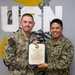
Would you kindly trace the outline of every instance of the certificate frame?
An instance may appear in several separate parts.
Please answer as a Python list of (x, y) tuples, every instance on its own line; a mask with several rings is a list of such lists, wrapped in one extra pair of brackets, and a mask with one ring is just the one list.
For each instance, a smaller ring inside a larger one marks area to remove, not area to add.
[(45, 45), (46, 47), (45, 43), (40, 43), (35, 45), (31, 43), (30, 42), (28, 49), (29, 47), (28, 52), (28, 65), (35, 65), (33, 66), (43, 63), (45, 63), (46, 50), (46, 49)]

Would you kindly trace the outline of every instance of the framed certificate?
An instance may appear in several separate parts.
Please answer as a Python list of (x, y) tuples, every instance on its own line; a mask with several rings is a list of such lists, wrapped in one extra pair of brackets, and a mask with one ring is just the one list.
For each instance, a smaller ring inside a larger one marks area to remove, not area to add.
[(35, 44), (37, 45), (31, 44), (29, 44), (29, 49), (28, 62), (29, 65), (37, 65), (43, 63), (45, 63), (45, 44), (41, 43), (39, 44)]

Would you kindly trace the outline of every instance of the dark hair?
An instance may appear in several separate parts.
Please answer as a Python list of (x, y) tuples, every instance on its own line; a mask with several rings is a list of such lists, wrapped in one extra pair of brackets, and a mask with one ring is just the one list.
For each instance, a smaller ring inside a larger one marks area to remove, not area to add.
[(50, 28), (51, 26), (54, 22), (55, 22), (59, 24), (60, 24), (61, 28), (63, 28), (63, 24), (62, 20), (55, 18), (57, 19), (53, 19), (50, 23)]
[(34, 19), (32, 15), (33, 14), (27, 13), (26, 13), (22, 15), (21, 20), (22, 20), (24, 16), (28, 16), (32, 18), (33, 22), (34, 20)]

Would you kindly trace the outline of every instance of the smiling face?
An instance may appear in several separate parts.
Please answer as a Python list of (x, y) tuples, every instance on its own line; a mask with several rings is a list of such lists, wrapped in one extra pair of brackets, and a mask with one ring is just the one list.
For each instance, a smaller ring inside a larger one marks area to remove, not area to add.
[(22, 30), (24, 33), (29, 32), (31, 31), (34, 26), (35, 23), (34, 22), (33, 18), (30, 16), (27, 15), (23, 16), (21, 21), (20, 24), (22, 28)]
[(51, 34), (54, 39), (58, 39), (62, 37), (62, 33), (63, 29), (60, 24), (57, 23), (57, 22), (53, 22), (55, 23), (52, 23), (50, 28)]

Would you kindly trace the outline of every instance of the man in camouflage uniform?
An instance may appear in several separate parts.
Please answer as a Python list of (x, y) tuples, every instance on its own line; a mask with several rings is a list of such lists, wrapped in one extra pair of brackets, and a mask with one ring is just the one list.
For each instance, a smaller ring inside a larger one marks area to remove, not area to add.
[(51, 38), (46, 41), (47, 53), (47, 63), (40, 64), (39, 67), (42, 68), (46, 68), (46, 74), (44, 75), (70, 75), (70, 66), (73, 58), (74, 52), (74, 47), (71, 41), (65, 37), (64, 37), (62, 33), (63, 31), (63, 24), (61, 20), (59, 19), (55, 19), (51, 21), (53, 22), (50, 23), (50, 29), (52, 37), (53, 38)]
[(33, 66), (29, 66), (28, 63), (28, 43), (32, 41), (33, 39), (37, 39), (37, 37), (33, 34), (30, 32), (34, 26), (35, 23), (32, 15), (28, 13), (27, 13), (23, 15), (21, 19), (20, 24), (22, 28), (17, 32), (16, 32), (9, 36), (9, 37), (5, 45), (5, 62), (8, 67), (9, 73), (9, 75), (38, 75), (38, 72), (37, 67)]

